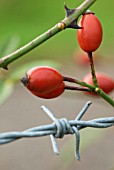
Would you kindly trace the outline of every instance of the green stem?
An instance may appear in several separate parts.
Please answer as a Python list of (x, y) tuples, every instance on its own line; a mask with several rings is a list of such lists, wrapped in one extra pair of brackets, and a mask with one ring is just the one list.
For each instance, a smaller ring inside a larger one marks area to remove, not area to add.
[(86, 87), (90, 89), (90, 92), (94, 92), (95, 91), (95, 87), (94, 86), (81, 81), (74, 78), (68, 77), (63, 76), (63, 80), (71, 83), (75, 83), (81, 86)]
[(75, 10), (74, 11), (74, 12), (67, 17), (65, 17), (62, 21), (57, 24), (52, 28), (46, 32), (36, 38), (24, 46), (12, 53), (4, 57), (0, 60), (0, 67), (7, 69), (8, 64), (12, 63), (15, 60), (27, 53), (41, 44), (53, 36), (66, 28), (70, 23), (76, 19), (90, 7), (96, 0), (85, 0), (84, 3), (83, 3)]
[(114, 107), (114, 100), (103, 91), (102, 92), (102, 88), (101, 90), (100, 88), (86, 83), (81, 81), (74, 78), (67, 77), (63, 77), (63, 80), (66, 81), (73, 83), (79, 84), (80, 85), (84, 87), (88, 87), (86, 88), (90, 89), (90, 92), (95, 92), (96, 93), (100, 96), (111, 105)]
[[(90, 53), (88, 53), (89, 60), (91, 69), (92, 78), (94, 86), (94, 91), (106, 101), (114, 107), (114, 100), (103, 91), (101, 90), (103, 89), (99, 88), (96, 75), (94, 65), (92, 53), (91, 51)], [(91, 87), (90, 88), (91, 90)]]
[(103, 89), (97, 88), (95, 90), (98, 95), (99, 95), (106, 101), (114, 107), (114, 100), (108, 95), (103, 91), (101, 90)]
[(92, 52), (89, 52), (88, 55), (90, 65), (91, 69), (91, 72), (93, 83), (95, 87), (99, 87), (97, 81), (95, 70), (94, 65), (93, 59)]
[(90, 92), (92, 91), (88, 88), (84, 87), (78, 87), (65, 85), (65, 89), (69, 90), (82, 91)]

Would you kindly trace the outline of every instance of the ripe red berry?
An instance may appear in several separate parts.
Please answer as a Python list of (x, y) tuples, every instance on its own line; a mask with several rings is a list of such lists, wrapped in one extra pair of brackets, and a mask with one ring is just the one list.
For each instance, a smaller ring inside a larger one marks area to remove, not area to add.
[(63, 76), (56, 70), (50, 67), (44, 66), (37, 66), (39, 67), (35, 67), (29, 70), (23, 78), (21, 78), (22, 83), (27, 87), (27, 89), (31, 91), (31, 92), (40, 93), (44, 93), (42, 94), (46, 93), (51, 92), (51, 91), (56, 89), (62, 84), (63, 80)]
[[(96, 73), (96, 76), (99, 87), (106, 93), (108, 94), (109, 93), (114, 89), (114, 80), (109, 76), (105, 74), (101, 73)], [(91, 73), (87, 74), (83, 79), (83, 81), (89, 84), (93, 85), (92, 77)], [(92, 94), (92, 95), (96, 93), (90, 93), (88, 94)]]
[(62, 84), (60, 86), (53, 90), (47, 93), (40, 93), (32, 92), (35, 96), (46, 99), (50, 99), (55, 98), (59, 96), (64, 92), (65, 86), (64, 82), (62, 82)]
[(102, 39), (102, 27), (100, 22), (96, 16), (95, 17), (94, 13), (90, 12), (86, 12), (82, 17), (80, 20), (78, 25), (81, 27), (82, 27), (82, 29), (78, 29), (77, 32), (77, 36), (79, 44), (82, 49), (83, 50), (88, 53), (97, 50), (101, 43)]

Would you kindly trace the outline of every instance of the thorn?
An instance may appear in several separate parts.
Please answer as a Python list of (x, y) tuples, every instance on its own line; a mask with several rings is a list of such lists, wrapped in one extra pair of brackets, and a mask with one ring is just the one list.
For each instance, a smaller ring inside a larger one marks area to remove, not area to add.
[[(82, 29), (82, 27), (78, 26), (77, 23), (78, 18), (74, 20), (66, 27), (69, 28), (78, 29)], [(64, 2), (64, 8), (66, 12), (66, 17), (69, 17), (73, 12), (77, 10), (78, 9), (69, 9)]]
[(64, 9), (67, 10), (68, 10), (68, 9), (65, 2), (64, 3)]
[(7, 65), (3, 67), (5, 70), (8, 70), (8, 66)]
[(78, 26), (77, 23), (77, 19), (73, 21), (66, 27), (69, 28), (78, 29), (82, 29), (82, 27)]
[(66, 12), (66, 17), (67, 17), (75, 11), (77, 9), (70, 9), (65, 5), (67, 4), (64, 4), (64, 8)]

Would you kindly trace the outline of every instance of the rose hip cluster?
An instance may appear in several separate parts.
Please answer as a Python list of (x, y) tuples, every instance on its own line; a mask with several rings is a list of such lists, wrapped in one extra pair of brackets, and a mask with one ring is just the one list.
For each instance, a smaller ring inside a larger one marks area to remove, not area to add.
[[(86, 12), (85, 12), (83, 16), (80, 20), (79, 22), (79, 26), (83, 28), (78, 30), (77, 31), (77, 36), (78, 42), (80, 46), (80, 48), (84, 51), (89, 54), (92, 54), (92, 52), (97, 50), (99, 47), (102, 41), (102, 34), (103, 36), (102, 26), (99, 20), (92, 11), (88, 11)], [(109, 76), (103, 73), (96, 73), (96, 77), (97, 79), (98, 85), (104, 92), (108, 94), (109, 93), (114, 89), (114, 80)], [(84, 76), (83, 81), (89, 84), (93, 85), (92, 74), (90, 73)], [(91, 58), (88, 57), (88, 62)], [(95, 93), (89, 93), (93, 95)]]
[[(63, 93), (65, 89), (69, 89), (67, 85), (63, 82), (66, 81), (62, 75), (56, 70), (50, 67), (44, 66), (38, 66), (29, 70), (21, 80), (22, 82), (27, 88), (31, 93), (38, 97), (48, 99), (54, 98), (59, 96)], [(88, 11), (83, 14), (83, 15), (79, 22), (79, 27), (82, 28), (77, 30), (77, 36), (78, 42), (82, 50), (86, 52), (88, 56), (91, 64), (92, 61), (92, 52), (98, 49), (101, 43), (102, 39), (102, 27), (100, 22), (93, 12), (89, 11)], [(109, 76), (105, 74), (101, 73), (96, 73), (96, 77), (98, 85), (98, 87), (108, 94), (109, 93), (114, 89), (114, 80)], [(84, 82), (91, 85), (94, 85), (92, 74), (88, 74), (83, 78), (82, 82)], [(92, 92), (88, 92), (85, 94), (97, 95), (96, 91)], [(93, 68), (92, 63), (91, 65), (92, 70)], [(71, 88), (74, 90), (75, 88), (76, 87)], [(90, 56), (91, 53), (91, 58)]]
[[(60, 96), (64, 91), (66, 86), (64, 82), (64, 78), (58, 71), (53, 68), (45, 66), (38, 66), (29, 70), (21, 79), (22, 83), (26, 86), (29, 91), (36, 96), (41, 98), (50, 99)], [(104, 92), (108, 94), (110, 92), (114, 89), (114, 80), (112, 80), (112, 78), (107, 75), (100, 73), (98, 73), (97, 76), (98, 81), (99, 85), (99, 86)], [(92, 78), (91, 74), (87, 75), (83, 78), (83, 81), (89, 84), (93, 85)], [(95, 94), (93, 93), (89, 93), (93, 95)]]

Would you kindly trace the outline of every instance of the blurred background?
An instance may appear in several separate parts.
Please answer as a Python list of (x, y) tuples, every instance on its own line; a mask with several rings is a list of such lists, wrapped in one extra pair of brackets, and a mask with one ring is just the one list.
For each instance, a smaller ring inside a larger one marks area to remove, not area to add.
[[(58, 118), (65, 117), (68, 119), (74, 119), (85, 103), (90, 99), (93, 103), (88, 110), (83, 119), (87, 120), (100, 117), (113, 116), (113, 108), (103, 100), (99, 98), (94, 98), (90, 96), (87, 96), (81, 92), (71, 92), (66, 91), (62, 96), (52, 100), (44, 100), (36, 97), (29, 93), (19, 81), (21, 77), (28, 69), (37, 65), (49, 65), (59, 70), (64, 75), (74, 77), (78, 79), (82, 79), (84, 75), (90, 71), (87, 60), (85, 59), (85, 55), (79, 48), (76, 37), (76, 30), (68, 29), (61, 32), (24, 56), (9, 65), (9, 71), (0, 69), (0, 126), (1, 132), (14, 131), (21, 131), (36, 126), (52, 123), (50, 119), (44, 114), (40, 108), (41, 105), (45, 105), (49, 107)], [(60, 152), (59, 156), (54, 155), (49, 137), (27, 139), (23, 139), (6, 145), (0, 146), (0, 169), (5, 170), (15, 170), (48, 169), (52, 170), (55, 169), (66, 170), (70, 169), (72, 170), (76, 169), (86, 170), (91, 169), (110, 170), (114, 170), (114, 152), (112, 148), (114, 147), (113, 127), (106, 129), (93, 129), (89, 128), (85, 129), (81, 132), (81, 144), (80, 148), (81, 154), (81, 162), (77, 161), (74, 154), (75, 148), (75, 141), (74, 136), (69, 135), (57, 140), (59, 146)], [(52, 27), (64, 18), (65, 14), (64, 7), (64, 0), (37, 1), (35, 0), (29, 1), (9, 0), (0, 1), (0, 58), (12, 52), (32, 40)], [(113, 49), (114, 29), (114, 24), (113, 22), (114, 14), (113, 10), (114, 2), (110, 0), (109, 1), (99, 0), (90, 9), (99, 17), (103, 27), (103, 40), (101, 46), (94, 54), (95, 67), (98, 72), (103, 72), (110, 75), (113, 79), (114, 65), (114, 61), (113, 57), (114, 53)], [(66, 0), (65, 2), (69, 8), (74, 8), (81, 4), (84, 0)], [(114, 98), (114, 91), (109, 95)]]

